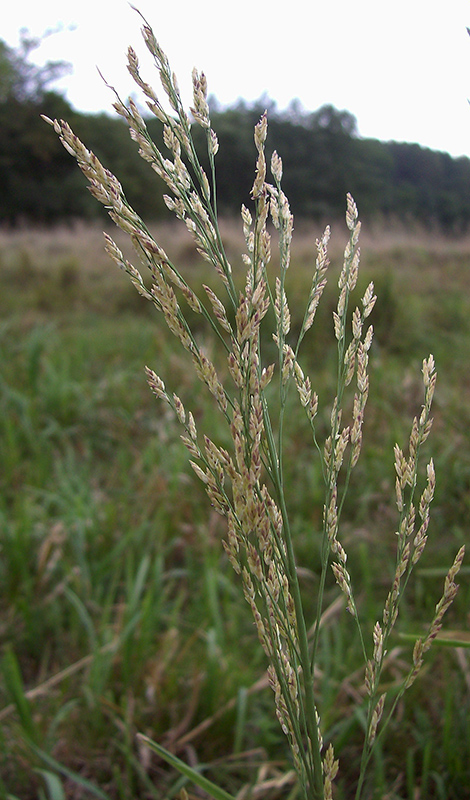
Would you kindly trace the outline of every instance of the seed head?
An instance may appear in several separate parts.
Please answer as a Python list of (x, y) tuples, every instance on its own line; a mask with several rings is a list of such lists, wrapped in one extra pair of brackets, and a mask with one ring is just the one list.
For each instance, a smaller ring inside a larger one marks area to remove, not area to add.
[(282, 161), (276, 151), (274, 151), (271, 160), (271, 169), (273, 176), (278, 183), (280, 183), (282, 176)]

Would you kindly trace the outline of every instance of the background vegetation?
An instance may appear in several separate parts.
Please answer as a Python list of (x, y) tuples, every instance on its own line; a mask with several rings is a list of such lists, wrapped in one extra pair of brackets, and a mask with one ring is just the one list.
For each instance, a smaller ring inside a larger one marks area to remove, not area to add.
[[(295, 789), (253, 625), (221, 545), (224, 531), (187, 463), (177, 424), (150, 395), (143, 372), (145, 362), (171, 380), (216, 441), (220, 439), (211, 400), (149, 307), (108, 261), (76, 167), (37, 115), (66, 116), (128, 188), (131, 201), (158, 217), (162, 210), (148, 196), (148, 171), (127, 142), (127, 131), (117, 120), (75, 116), (60, 97), (41, 87), (41, 99), (8, 93), (0, 121), (4, 219), (54, 223), (59, 216), (89, 220), (47, 230), (30, 226), (0, 229), (0, 646), (2, 675), (0, 690), (0, 797), (56, 800), (97, 796), (88, 781), (111, 800), (174, 797), (184, 781), (136, 742), (135, 732), (144, 732), (243, 797), (256, 781), (255, 797), (295, 797)], [(386, 677), (392, 687), (407, 670), (413, 646), (405, 636), (422, 633), (440, 595), (447, 566), (467, 536), (470, 501), (470, 333), (469, 238), (440, 236), (411, 226), (381, 229), (372, 204), (371, 175), (379, 214), (405, 215), (452, 230), (467, 225), (468, 163), (412, 146), (364, 142), (355, 137), (352, 117), (332, 109), (299, 120), (294, 105), (289, 116), (273, 115), (269, 138), (284, 158), (286, 186), (294, 201), (317, 204), (296, 212), (320, 217), (343, 207), (346, 187), (372, 217), (362, 241), (363, 272), (358, 295), (373, 278), (379, 298), (371, 320), (377, 334), (370, 357), (371, 389), (364, 430), (364, 446), (345, 513), (344, 538), (353, 542), (350, 569), (372, 628), (382, 607), (394, 568), (395, 530), (393, 444), (407, 440), (410, 421), (421, 405), (421, 359), (433, 351), (439, 375), (434, 407), (435, 425), (425, 450), (434, 457), (437, 478), (428, 545), (399, 623)], [(468, 654), (469, 566), (461, 569), (461, 590), (445, 624), (453, 643), (432, 652), (423, 676), (411, 689), (373, 766), (370, 798), (462, 800), (470, 796), (470, 668)], [(348, 800), (355, 776), (363, 722), (356, 709), (364, 685), (360, 654), (350, 635), (351, 622), (332, 580), (323, 631), (318, 685), (328, 737), (334, 736), (341, 766), (338, 799)], [(290, 413), (286, 488), (296, 507), (295, 536), (306, 600), (315, 593), (320, 558), (316, 536), (322, 513), (320, 466), (312, 457), (302, 413)], [(344, 232), (338, 223), (334, 226), (332, 276), (319, 310), (307, 368), (314, 376), (321, 403), (332, 399), (333, 319)], [(232, 166), (249, 181), (222, 201), (227, 211), (246, 197), (253, 174), (252, 109), (241, 107), (213, 115), (223, 151), (233, 142), (231, 160), (219, 164), (222, 185)], [(288, 291), (294, 328), (309, 284), (319, 227), (306, 221), (297, 223)], [(156, 235), (172, 258), (202, 284), (208, 277), (183, 230), (162, 222)], [(243, 243), (239, 221), (223, 226), (227, 254), (240, 275)], [(429, 160), (449, 201), (424, 188)], [(350, 178), (339, 168), (335, 152), (349, 153)], [(329, 173), (320, 157), (307, 182), (308, 167), (322, 146)], [(396, 169), (403, 179), (386, 184), (383, 176)], [(291, 153), (289, 136), (296, 134), (300, 149)], [(404, 205), (386, 206), (385, 199), (400, 196)], [(288, 185), (291, 172), (300, 182)]]
[[(0, 774), (4, 789), (24, 800), (37, 797), (43, 778), (35, 769), (54, 770), (31, 749), (31, 742), (114, 798), (173, 796), (180, 783), (170, 771), (136, 746), (135, 733), (141, 730), (195, 764), (209, 764), (231, 791), (260, 776), (271, 780), (287, 769), (284, 739), (277, 723), (248, 606), (244, 607), (221, 545), (222, 522), (210, 513), (205, 496), (189, 466), (176, 423), (149, 393), (142, 368), (145, 362), (180, 387), (180, 395), (220, 440), (210, 399), (146, 304), (106, 261), (97, 228), (1, 235), (0, 440), (2, 470), (0, 507), (2, 596), (0, 610), (4, 684), (0, 692), (2, 735)], [(393, 444), (407, 437), (410, 419), (422, 402), (419, 373), (422, 353), (434, 352), (439, 371), (434, 430), (426, 449), (435, 458), (437, 483), (429, 544), (398, 629), (401, 634), (420, 634), (440, 594), (446, 566), (466, 537), (470, 499), (469, 340), (468, 239), (457, 245), (430, 239), (404, 239), (397, 235), (392, 239), (363, 241), (364, 283), (373, 277), (379, 297), (373, 320), (377, 335), (371, 359), (371, 392), (364, 432), (365, 445), (346, 512), (344, 535), (355, 555), (350, 567), (372, 626), (383, 604), (394, 563), (395, 530)], [(397, 780), (395, 798), (466, 798), (470, 781), (470, 670), (466, 650), (440, 647), (432, 654), (423, 677), (413, 688), (374, 767), (378, 798), (384, 796), (386, 782)], [(327, 735), (335, 734), (341, 767), (343, 798), (353, 777), (361, 726), (354, 704), (362, 689), (361, 656), (351, 641), (350, 620), (332, 584), (318, 682), (326, 712)], [(302, 413), (289, 415), (288, 491), (296, 505), (295, 533), (305, 595), (315, 593), (319, 558), (315, 532), (321, 523), (321, 475), (312, 457)], [(320, 402), (331, 398), (334, 343), (331, 320), (335, 292), (334, 277), (321, 308), (310, 358)], [(298, 231), (289, 284), (293, 315), (308, 287), (314, 249), (314, 230)], [(201, 282), (208, 278), (203, 267), (195, 261), (186, 236), (167, 224), (158, 234), (165, 248)], [(470, 587), (464, 566), (460, 593), (445, 625), (459, 641), (468, 641)], [(409, 664), (411, 644), (397, 637), (387, 673), (392, 684)], [(224, 237), (233, 262), (243, 246), (238, 228), (226, 227)], [(87, 792), (63, 778), (66, 797), (90, 797)]]
[[(219, 205), (223, 214), (238, 214), (242, 202), (247, 202), (253, 175), (253, 127), (266, 107), (269, 113), (271, 140), (282, 154), (285, 171), (285, 190), (297, 218), (331, 219), (343, 215), (345, 193), (352, 192), (365, 220), (390, 218), (438, 228), (446, 232), (462, 232), (470, 224), (470, 159), (463, 157), (455, 159), (446, 153), (432, 151), (418, 145), (358, 138), (355, 117), (349, 112), (327, 105), (312, 113), (305, 113), (296, 100), (282, 113), (266, 96), (251, 106), (241, 101), (234, 107), (222, 109), (213, 98), (211, 119), (221, 145), (217, 160)], [(122, 182), (131, 205), (151, 219), (163, 219), (168, 213), (161, 199), (161, 186), (157, 177), (152, 178), (129, 137), (125, 122), (116, 116), (79, 114), (63, 98), (49, 89), (50, 84), (68, 65), (53, 63), (37, 69), (28, 59), (36, 42), (25, 37), (20, 51), (13, 51), (0, 41), (0, 183), (4, 188), (0, 197), (0, 220), (10, 223), (21, 221), (47, 223), (74, 218), (103, 219), (105, 213), (83, 189), (84, 181), (54, 135), (40, 118), (40, 114), (67, 120), (77, 134)], [(162, 139), (161, 123), (153, 117), (147, 122), (151, 136), (158, 144)], [(204, 139), (202, 130), (196, 130), (195, 139), (200, 140), (203, 163)]]

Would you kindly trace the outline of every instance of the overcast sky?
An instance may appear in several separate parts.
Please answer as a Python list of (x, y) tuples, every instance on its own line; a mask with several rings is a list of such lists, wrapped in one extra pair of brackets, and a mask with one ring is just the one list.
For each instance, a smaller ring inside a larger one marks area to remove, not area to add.
[[(327, 102), (356, 115), (360, 136), (414, 142), (455, 155), (470, 155), (470, 40), (465, 27), (470, 25), (470, 0), (354, 0), (235, 0), (229, 3), (224, 0), (134, 0), (148, 20), (178, 77), (184, 100), (190, 102), (191, 72), (193, 65), (207, 74), (210, 92), (223, 104), (230, 104), (240, 97), (254, 101), (265, 92), (283, 109), (296, 96), (307, 110), (314, 110)], [(142, 57), (147, 81), (158, 87), (140, 35), (140, 19), (125, 0), (81, 0), (72, 3), (61, 0), (14, 0), (2, 16), (0, 38), (15, 46), (22, 26), (36, 36), (61, 24), (63, 31), (48, 38), (34, 56), (38, 64), (48, 59), (71, 61), (74, 72), (56, 84), (75, 108), (89, 113), (110, 109), (113, 98), (97, 74), (96, 65), (124, 97), (134, 88), (125, 68), (125, 52), (130, 43)]]

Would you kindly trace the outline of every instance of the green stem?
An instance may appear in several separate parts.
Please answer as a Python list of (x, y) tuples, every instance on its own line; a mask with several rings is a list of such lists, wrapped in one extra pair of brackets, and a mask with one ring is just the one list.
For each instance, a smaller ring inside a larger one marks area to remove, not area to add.
[(299, 652), (304, 681), (307, 729), (313, 751), (314, 771), (314, 787), (310, 787), (315, 793), (315, 797), (319, 800), (323, 800), (324, 792), (322, 773), (322, 764), (319, 741), (319, 733), (316, 714), (316, 709), (313, 680), (313, 672), (310, 668), (310, 661), (307, 630), (304, 615), (299, 583), (297, 573), (292, 539), (283, 492), (280, 497), (289, 570), (289, 581), (296, 612), (299, 641)]
[(323, 800), (324, 792), (322, 773), (322, 766), (313, 682), (313, 672), (310, 665), (308, 638), (299, 583), (297, 573), (292, 537), (285, 500), (281, 477), (279, 473), (279, 466), (273, 434), (269, 418), (265, 417), (265, 427), (272, 465), (273, 476), (275, 481), (282, 518), (287, 557), (288, 578), (295, 609), (298, 631), (299, 656), (305, 692), (306, 721), (307, 733), (310, 739), (313, 758), (313, 783), (311, 787), (315, 800)]

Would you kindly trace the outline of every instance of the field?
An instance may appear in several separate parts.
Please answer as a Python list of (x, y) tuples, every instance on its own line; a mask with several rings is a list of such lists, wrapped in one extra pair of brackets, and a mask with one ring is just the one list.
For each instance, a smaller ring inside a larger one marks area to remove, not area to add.
[[(242, 798), (296, 798), (296, 788), (284, 738), (276, 719), (263, 651), (259, 647), (250, 611), (221, 544), (225, 529), (191, 470), (173, 415), (149, 393), (143, 365), (155, 368), (217, 442), (223, 437), (210, 397), (159, 317), (104, 254), (101, 230), (77, 224), (69, 229), (0, 231), (0, 589), (0, 643), (3, 682), (0, 688), (0, 797), (134, 800), (174, 798), (185, 784), (192, 799), (195, 790), (135, 739), (144, 732)], [(364, 227), (359, 292), (373, 278), (378, 300), (371, 319), (375, 330), (370, 366), (371, 393), (366, 409), (363, 452), (353, 476), (341, 533), (350, 554), (349, 566), (369, 633), (381, 611), (395, 567), (394, 443), (406, 444), (412, 419), (422, 405), (421, 361), (433, 352), (438, 372), (433, 431), (424, 449), (435, 461), (437, 483), (428, 544), (407, 595), (385, 676), (392, 690), (409, 666), (414, 637), (422, 633), (441, 595), (445, 574), (461, 544), (469, 541), (470, 472), (470, 238), (453, 240), (419, 230)], [(467, 560), (460, 574), (460, 592), (443, 625), (449, 643), (440, 641), (428, 655), (423, 673), (401, 702), (386, 740), (377, 751), (371, 770), (370, 798), (463, 800), (470, 797), (470, 631), (470, 564)], [(351, 799), (364, 720), (358, 708), (364, 680), (361, 655), (334, 579), (328, 587), (317, 678), (326, 740), (332, 736), (341, 765), (336, 800)], [(286, 444), (286, 481), (304, 595), (314, 600), (318, 577), (322, 501), (320, 464), (309, 443), (306, 423), (292, 396)], [(320, 398), (320, 428), (326, 429), (335, 376), (332, 316), (345, 237), (343, 223), (334, 224), (329, 282), (302, 358)], [(320, 230), (299, 222), (287, 287), (294, 327), (300, 325)], [(157, 240), (199, 287), (209, 274), (183, 231), (169, 223), (157, 230)], [(236, 275), (242, 272), (243, 235), (239, 224), (228, 220), (221, 229)]]

